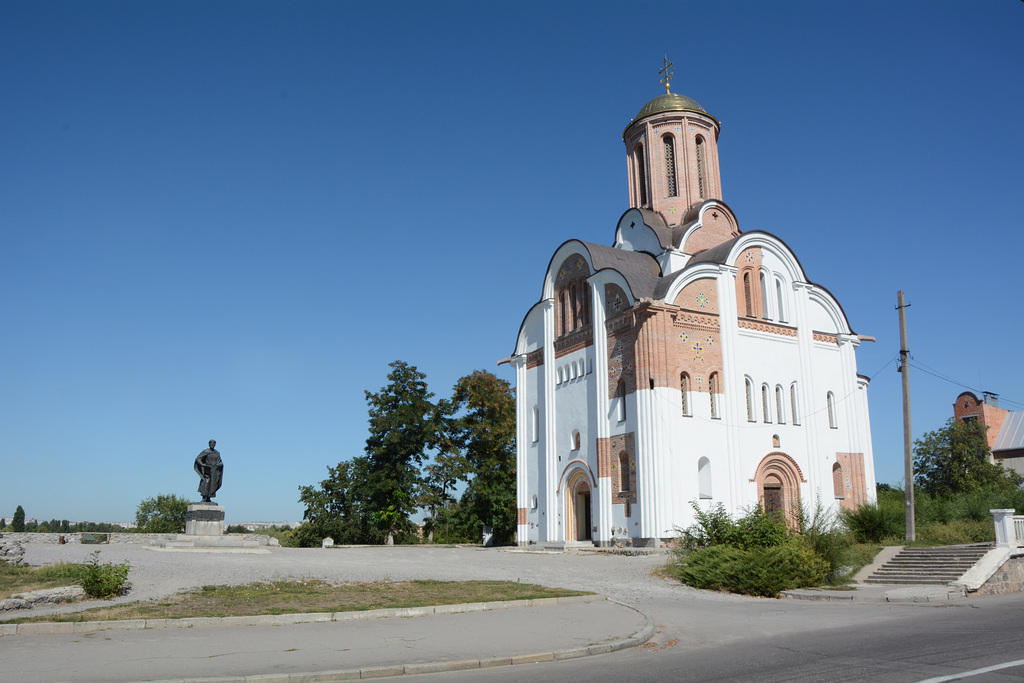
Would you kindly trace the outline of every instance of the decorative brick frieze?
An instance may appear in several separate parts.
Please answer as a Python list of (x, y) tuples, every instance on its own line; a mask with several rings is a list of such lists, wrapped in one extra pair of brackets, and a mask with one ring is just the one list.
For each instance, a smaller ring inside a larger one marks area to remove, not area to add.
[[(768, 322), (752, 320), (747, 318), (740, 317), (737, 324), (740, 328), (792, 337), (797, 337), (797, 328)], [(835, 338), (833, 335), (833, 342)]]
[(813, 332), (813, 337), (814, 341), (833, 344), (838, 345), (838, 340), (836, 334), (831, 334), (820, 332)]
[(544, 350), (541, 348), (527, 354), (526, 365), (526, 369), (531, 369), (539, 366), (543, 364)]
[(591, 325), (585, 328), (568, 334), (554, 341), (555, 355), (556, 359), (575, 351), (584, 348), (593, 344), (593, 330)]

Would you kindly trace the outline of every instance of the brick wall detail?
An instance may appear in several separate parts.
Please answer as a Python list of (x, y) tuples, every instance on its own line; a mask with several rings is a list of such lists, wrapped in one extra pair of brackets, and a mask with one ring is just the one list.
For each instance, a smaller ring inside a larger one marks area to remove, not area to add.
[(517, 525), (528, 525), (528, 511), (526, 507), (517, 508)]
[[(626, 434), (597, 439), (598, 477), (611, 478), (612, 498), (612, 504), (636, 503), (637, 495), (635, 437), (633, 431)], [(627, 453), (629, 464), (629, 491), (624, 493), (622, 489), (622, 478), (623, 474), (619, 465), (620, 457), (623, 452)]]
[(834, 480), (834, 485), (838, 484), (841, 488), (835, 492), (836, 497), (841, 496), (840, 507), (852, 510), (867, 501), (866, 480), (863, 453), (836, 453), (836, 462), (840, 465), (842, 477), (841, 483)]
[(981, 424), (987, 427), (986, 436), (990, 449), (994, 446), (999, 433), (1009, 411), (985, 403), (971, 392), (965, 392), (958, 396), (954, 405), (954, 416), (957, 421), (963, 422), (966, 417), (974, 417)]
[(544, 349), (538, 349), (538, 350), (531, 352), (527, 355), (526, 368), (531, 369), (539, 366), (543, 364)]

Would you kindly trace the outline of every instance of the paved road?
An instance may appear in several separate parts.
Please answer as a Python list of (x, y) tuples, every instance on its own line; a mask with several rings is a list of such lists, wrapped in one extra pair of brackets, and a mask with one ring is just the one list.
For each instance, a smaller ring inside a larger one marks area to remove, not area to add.
[[(652, 616), (657, 626), (654, 638), (643, 648), (567, 661), (430, 675), (432, 680), (785, 680), (872, 680), (917, 681), (1024, 659), (1024, 596), (972, 599), (946, 603), (910, 604), (830, 603), (745, 598), (693, 591), (652, 574), (665, 558), (530, 554), (497, 550), (421, 548), (316, 550), (276, 549), (268, 555), (236, 555), (160, 553), (139, 548), (107, 546), (104, 560), (131, 560), (134, 598), (162, 596), (187, 587), (303, 575), (335, 581), (424, 578), (505, 579), (592, 590), (612, 595)], [(641, 620), (636, 612), (604, 603), (604, 607), (546, 608), (499, 613), (379, 621), (372, 627), (341, 627), (337, 624), (272, 627), (220, 628), (80, 636), (12, 636), (0, 638), (0, 679), (17, 683), (48, 680), (145, 680), (191, 676), (207, 677), (309, 671), (398, 662), (427, 662), (533, 651), (624, 637), (635, 631)], [(28, 546), (26, 556), (31, 563), (68, 559), (88, 551), (80, 547)], [(970, 680), (1024, 680), (1024, 666), (981, 674)], [(58, 657), (74, 653), (83, 666), (56, 666)], [(85, 660), (119, 662), (118, 668), (88, 668)], [(48, 662), (48, 670), (31, 662)]]

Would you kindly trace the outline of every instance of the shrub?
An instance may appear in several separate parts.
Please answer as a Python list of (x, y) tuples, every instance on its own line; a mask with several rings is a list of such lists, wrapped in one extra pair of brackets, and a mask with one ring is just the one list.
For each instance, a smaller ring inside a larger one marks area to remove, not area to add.
[(879, 543), (890, 537), (901, 537), (905, 531), (905, 511), (902, 502), (895, 504), (891, 499), (880, 496), (877, 503), (865, 503), (853, 510), (842, 509), (841, 517), (847, 529), (853, 534), (856, 541), (860, 543)]
[(83, 589), (90, 597), (103, 598), (115, 597), (124, 593), (127, 588), (127, 579), (129, 571), (129, 562), (100, 564), (99, 559), (100, 551), (94, 551), (87, 562), (81, 576)]
[(674, 569), (674, 574), (683, 582), (698, 588), (727, 591), (758, 596), (775, 597), (783, 590), (814, 585), (823, 581), (828, 572), (828, 564), (806, 545), (796, 539), (790, 539), (782, 544), (772, 547), (751, 546), (749, 550), (727, 545), (716, 545), (697, 550), (681, 560)]
[(990, 514), (988, 521), (955, 519), (945, 523), (927, 522), (916, 527), (916, 540), (922, 542), (943, 545), (949, 545), (990, 542), (995, 540), (995, 530)]
[(691, 501), (690, 504), (694, 511), (697, 523), (685, 529), (679, 531), (681, 547), (686, 550), (690, 551), (715, 545), (726, 543), (733, 528), (733, 523), (721, 502), (706, 511), (702, 510), (696, 501)]
[(798, 518), (801, 533), (800, 538), (805, 544), (827, 563), (829, 569), (825, 580), (835, 582), (842, 578), (845, 567), (855, 563), (849, 556), (852, 540), (843, 527), (840, 520), (833, 512), (824, 510), (819, 498), (816, 502), (813, 514), (801, 508)]

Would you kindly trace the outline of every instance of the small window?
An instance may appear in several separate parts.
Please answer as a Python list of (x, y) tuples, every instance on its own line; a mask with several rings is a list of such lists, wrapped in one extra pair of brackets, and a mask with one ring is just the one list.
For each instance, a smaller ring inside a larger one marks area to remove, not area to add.
[(699, 498), (704, 499), (712, 499), (712, 486), (710, 462), (707, 457), (701, 457), (698, 463)]
[(587, 374), (591, 374), (593, 371), (593, 358), (589, 357), (587, 359)]
[(674, 143), (671, 136), (665, 136), (664, 141), (666, 172), (667, 196), (672, 197), (677, 196), (677, 188), (675, 172)]
[(767, 423), (771, 423), (771, 411), (768, 385), (764, 384), (761, 389), (762, 399), (762, 410), (763, 422)]
[(696, 163), (698, 179), (698, 187), (700, 199), (704, 199), (707, 195), (706, 186), (705, 159), (704, 146), (705, 142), (702, 136), (696, 136)]
[(777, 317), (780, 323), (787, 323), (787, 317), (785, 311), (783, 292), (782, 280), (776, 279), (775, 284), (776, 284), (777, 304)]
[(834, 393), (828, 391), (827, 398), (827, 407), (829, 423), (830, 428), (835, 429), (837, 428)]
[(645, 156), (642, 144), (637, 144), (636, 151), (635, 162), (637, 166), (637, 174), (639, 181), (639, 197), (641, 206), (645, 207), (649, 204), (647, 186), (647, 181), (645, 165)]
[(833, 465), (832, 470), (834, 490), (834, 495), (836, 499), (844, 499), (845, 495), (844, 477), (841, 465), (838, 462)]
[(537, 443), (539, 439), (539, 429), (540, 425), (539, 414), (539, 408), (535, 405), (532, 412), (532, 442)]
[(784, 395), (781, 385), (777, 385), (775, 389), (776, 414), (778, 424), (785, 424)]
[(564, 380), (563, 377), (563, 369), (558, 367), (557, 372), (557, 384), (562, 384)]
[(537, 494), (533, 494), (532, 497), (531, 504), (531, 508), (535, 511), (538, 507), (538, 498)]
[(717, 373), (712, 373), (709, 378), (709, 392), (711, 415), (711, 419), (719, 419), (716, 398), (717, 391), (718, 377)]
[(800, 425), (799, 418), (797, 392), (797, 383), (793, 382), (790, 387), (791, 409), (792, 425)]
[(578, 302), (578, 297), (576, 283), (572, 282), (569, 286), (569, 300), (572, 313), (572, 329), (574, 330), (581, 326), (580, 313)]
[(629, 462), (629, 455), (625, 452), (621, 452), (619, 456), (619, 489), (620, 493), (628, 493), (631, 489), (631, 476)]
[(761, 272), (759, 277), (762, 306), (762, 318), (766, 320), (772, 319), (769, 313), (769, 302), (767, 290), (766, 278), (764, 272)]
[(573, 430), (572, 434), (571, 449), (576, 451), (580, 450), (581, 446), (581, 436), (579, 430)]
[(681, 401), (682, 415), (686, 416), (690, 415), (688, 396), (689, 390), (689, 376), (685, 373), (680, 374), (680, 381)]
[(617, 384), (615, 394), (618, 405), (618, 418), (619, 422), (625, 421), (627, 416), (626, 411), (626, 388), (624, 380), (620, 379)]
[(746, 317), (753, 317), (753, 309), (752, 294), (750, 278), (750, 271), (743, 273), (744, 298), (745, 308), (745, 313)]
[(754, 419), (753, 406), (752, 383), (750, 379), (746, 377), (745, 382), (745, 388), (746, 404), (747, 420), (753, 423)]
[(568, 331), (567, 322), (566, 292), (563, 288), (558, 295), (559, 303), (558, 307), (559, 309), (559, 323), (558, 336), (563, 335)]

